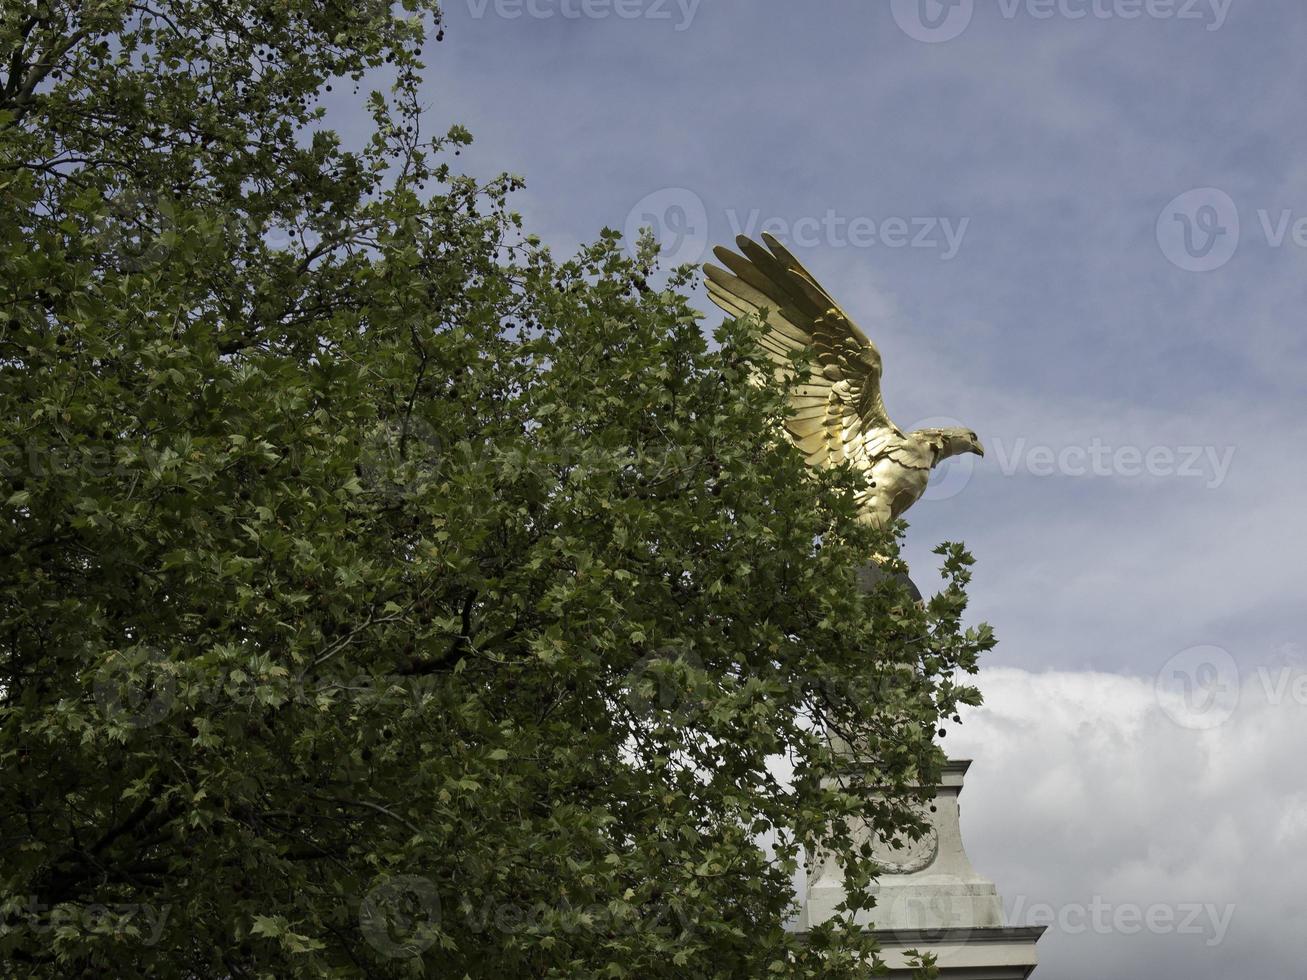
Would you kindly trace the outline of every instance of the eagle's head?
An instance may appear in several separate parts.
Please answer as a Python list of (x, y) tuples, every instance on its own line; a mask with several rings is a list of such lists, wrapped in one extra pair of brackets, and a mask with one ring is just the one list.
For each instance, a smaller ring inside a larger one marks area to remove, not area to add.
[(936, 451), (936, 463), (948, 458), (966, 453), (971, 453), (984, 457), (984, 449), (975, 431), (959, 427), (944, 428), (919, 430), (920, 434), (926, 437), (927, 441)]

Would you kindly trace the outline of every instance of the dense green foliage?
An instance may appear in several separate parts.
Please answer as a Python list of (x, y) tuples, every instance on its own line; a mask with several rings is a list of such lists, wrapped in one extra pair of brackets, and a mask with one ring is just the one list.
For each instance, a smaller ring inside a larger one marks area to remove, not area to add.
[[(939, 765), (934, 729), (975, 691), (955, 683), (993, 639), (961, 625), (968, 556), (944, 547), (945, 589), (922, 608), (891, 586), (867, 596), (853, 587), (854, 568), (897, 542), (855, 523), (849, 473), (812, 474), (777, 432), (783, 393), (748, 381), (761, 359), (750, 323), (726, 323), (709, 346), (674, 277), (655, 288), (652, 245), (634, 259), (609, 232), (571, 261), (555, 262), (508, 209), (514, 177), (478, 182), (449, 169), (466, 133), (420, 136), (418, 55), (440, 16), (431, 4), (286, 0), (6, 0), (0, 25), (0, 754), (0, 957), (7, 975), (629, 977), (855, 976), (867, 971), (868, 939), (834, 922), (802, 941), (784, 928), (799, 845), (832, 847), (864, 883), (873, 867), (849, 834), (849, 817), (868, 818), (881, 836), (913, 832), (911, 777)], [(394, 86), (367, 99), (375, 124), (370, 143), (350, 151), (322, 124), (321, 91), (382, 78)], [(866, 748), (856, 767), (832, 745), (829, 733)], [(794, 778), (779, 782), (767, 760), (786, 755)], [(756, 837), (782, 830), (774, 860)]]

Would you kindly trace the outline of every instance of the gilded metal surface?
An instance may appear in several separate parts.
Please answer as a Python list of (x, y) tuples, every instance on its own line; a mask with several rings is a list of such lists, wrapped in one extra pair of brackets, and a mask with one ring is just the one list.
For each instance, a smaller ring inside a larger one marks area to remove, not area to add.
[(766, 248), (742, 235), (736, 239), (742, 255), (720, 246), (713, 251), (725, 269), (708, 263), (705, 268), (710, 299), (732, 317), (755, 316), (768, 326), (762, 341), (781, 378), (793, 374), (792, 354), (812, 347), (815, 366), (808, 380), (792, 390), (793, 415), (787, 420), (786, 429), (811, 466), (835, 465), (846, 460), (865, 475), (867, 483), (858, 500), (863, 518), (879, 526), (899, 516), (923, 495), (933, 466), (953, 455), (984, 452), (975, 432), (962, 428), (927, 428), (904, 433), (888, 416), (881, 397), (882, 358), (877, 348), (789, 251), (770, 234), (762, 234)]

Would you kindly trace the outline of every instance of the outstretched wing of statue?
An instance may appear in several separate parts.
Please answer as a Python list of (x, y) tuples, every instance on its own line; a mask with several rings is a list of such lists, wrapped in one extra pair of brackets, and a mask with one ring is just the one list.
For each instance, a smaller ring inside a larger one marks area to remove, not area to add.
[(795, 413), (787, 422), (788, 431), (811, 465), (836, 464), (848, 458), (866, 467), (883, 446), (903, 440), (903, 434), (888, 417), (881, 398), (881, 353), (780, 241), (763, 232), (765, 248), (743, 235), (736, 239), (742, 255), (718, 246), (713, 253), (727, 268), (705, 265), (709, 297), (730, 316), (755, 315), (768, 326), (762, 342), (781, 376), (793, 375), (792, 353), (810, 346), (817, 362), (806, 382), (794, 388), (792, 398)]

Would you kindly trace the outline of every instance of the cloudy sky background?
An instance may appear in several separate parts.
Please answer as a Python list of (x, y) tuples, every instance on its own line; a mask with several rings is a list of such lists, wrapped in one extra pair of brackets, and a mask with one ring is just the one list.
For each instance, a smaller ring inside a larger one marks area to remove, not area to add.
[[(1307, 651), (1303, 639), (1303, 402), (1307, 268), (1307, 218), (1307, 8), (1298, 0), (989, 0), (947, 6), (919, 0), (712, 0), (455, 0), (446, 4), (446, 41), (428, 52), (429, 127), (466, 123), (478, 142), (461, 157), (469, 173), (519, 172), (529, 180), (517, 206), (561, 255), (607, 226), (626, 230), (651, 221), (678, 260), (693, 260), (742, 231), (774, 230), (838, 297), (884, 352), (886, 404), (900, 425), (951, 417), (979, 431), (989, 451), (981, 464), (944, 471), (911, 515), (910, 561), (923, 589), (934, 582), (933, 544), (962, 538), (977, 556), (973, 613), (995, 625), (1001, 641), (981, 680), (989, 703), (949, 737), (952, 752), (976, 758), (962, 803), (972, 862), (997, 882), (1016, 924), (1060, 914), (1041, 943), (1041, 977), (1279, 978), (1300, 975), (1307, 946), (1307, 782), (1298, 753), (1307, 733)], [(1093, 905), (1172, 909), (1176, 928), (1080, 930), (1072, 919)], [(1195, 933), (1177, 930), (1193, 905), (1207, 906)]]

